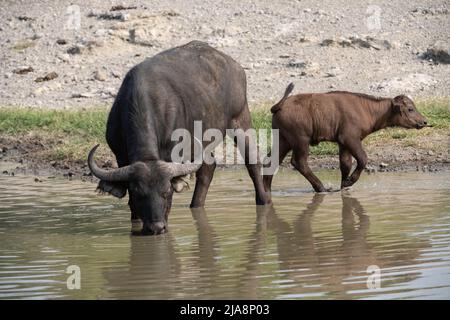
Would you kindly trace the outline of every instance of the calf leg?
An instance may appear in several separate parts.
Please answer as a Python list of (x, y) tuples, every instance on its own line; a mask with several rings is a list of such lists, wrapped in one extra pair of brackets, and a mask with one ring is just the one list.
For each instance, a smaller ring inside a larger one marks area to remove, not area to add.
[(344, 183), (348, 178), (351, 171), (352, 165), (352, 157), (350, 152), (341, 144), (339, 144), (339, 158), (340, 162), (341, 180), (341, 188), (345, 187), (344, 186)]
[(343, 188), (352, 186), (353, 184), (357, 182), (359, 178), (367, 163), (367, 156), (362, 146), (361, 141), (357, 140), (356, 141), (352, 141), (344, 145), (357, 161), (357, 166), (351, 175), (342, 183), (341, 187)]
[(314, 175), (309, 166), (307, 162), (309, 150), (309, 142), (305, 140), (305, 141), (297, 146), (294, 150), (291, 162), (294, 167), (309, 181), (316, 192), (325, 192), (327, 191), (324, 187), (322, 183), (318, 178), (318, 177)]
[(196, 173), (196, 183), (194, 192), (190, 207), (193, 208), (203, 207), (205, 202), (207, 193), (216, 167), (216, 163), (210, 164), (203, 163), (199, 170)]
[[(278, 146), (279, 151), (279, 155), (278, 164), (281, 165), (288, 152), (291, 150), (291, 147), (287, 140), (280, 136), (279, 139), (279, 148)], [(270, 195), (272, 182), (273, 178), (273, 175), (264, 175), (263, 179), (265, 191)], [(269, 157), (271, 157), (271, 154), (269, 154)]]

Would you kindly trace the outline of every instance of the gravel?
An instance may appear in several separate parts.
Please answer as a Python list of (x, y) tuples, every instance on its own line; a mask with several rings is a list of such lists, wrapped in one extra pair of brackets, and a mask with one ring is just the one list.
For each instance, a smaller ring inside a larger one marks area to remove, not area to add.
[[(387, 96), (405, 93), (421, 98), (450, 97), (450, 66), (448, 62), (450, 37), (450, 13), (448, 0), (428, 1), (327, 1), (321, 4), (313, 0), (291, 1), (242, 1), (232, 0), (221, 2), (210, 0), (138, 1), (82, 1), (68, 0), (24, 1), (13, 0), (3, 3), (0, 9), (0, 53), (0, 106), (13, 105), (38, 106), (60, 108), (74, 106), (86, 107), (111, 104), (125, 74), (134, 65), (166, 49), (195, 40), (205, 41), (228, 54), (243, 65), (247, 72), (249, 101), (253, 105), (279, 100), (288, 82), (296, 82), (296, 92), (320, 92), (332, 90), (345, 90)], [(39, 77), (44, 79), (45, 87), (38, 81)]]

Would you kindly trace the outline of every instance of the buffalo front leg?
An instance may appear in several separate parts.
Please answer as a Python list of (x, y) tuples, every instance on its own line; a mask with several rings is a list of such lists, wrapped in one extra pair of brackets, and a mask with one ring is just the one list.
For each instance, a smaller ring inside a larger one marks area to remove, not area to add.
[(190, 207), (193, 208), (203, 207), (205, 203), (207, 193), (211, 182), (213, 177), (216, 166), (216, 163), (210, 164), (203, 163), (199, 170), (196, 173), (196, 183), (194, 192)]
[[(143, 222), (140, 217), (137, 209), (135, 208), (134, 203), (134, 199), (132, 199), (132, 196), (130, 192), (128, 192), (129, 197), (128, 204), (130, 209), (131, 215), (131, 220), (130, 218), (131, 226), (131, 233), (134, 234), (141, 234), (141, 232), (143, 228)], [(118, 157), (116, 157), (117, 161), (119, 167), (122, 167), (126, 165), (126, 162), (122, 159)], [(128, 187), (128, 183), (119, 183), (118, 186), (121, 185), (124, 190), (126, 191)]]
[(131, 233), (136, 235), (140, 235), (143, 228), (143, 222), (140, 218), (136, 209), (134, 206), (134, 203), (130, 192), (129, 194), (129, 199), (128, 204), (130, 208), (131, 214)]
[(291, 162), (294, 167), (309, 181), (316, 192), (326, 192), (329, 190), (326, 190), (322, 183), (316, 175), (314, 175), (307, 162), (309, 151), (309, 142), (304, 141), (306, 142), (302, 143), (294, 150)]
[(367, 163), (367, 156), (362, 146), (361, 141), (357, 140), (359, 141), (354, 141), (347, 144), (345, 146), (356, 160), (357, 162), (357, 166), (353, 172), (342, 184), (342, 188), (350, 187), (357, 182), (362, 172), (365, 168)]
[(341, 189), (344, 188), (344, 182), (349, 179), (348, 178), (350, 174), (352, 166), (352, 156), (350, 152), (341, 144), (339, 144), (339, 158), (340, 162), (341, 180)]

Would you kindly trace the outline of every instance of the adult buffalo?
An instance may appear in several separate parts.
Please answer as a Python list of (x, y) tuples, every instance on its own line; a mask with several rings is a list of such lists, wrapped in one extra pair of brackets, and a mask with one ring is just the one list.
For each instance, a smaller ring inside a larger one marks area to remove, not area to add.
[[(202, 121), (202, 131), (211, 128), (219, 129), (223, 137), (228, 129), (239, 129), (248, 130), (252, 125), (246, 97), (246, 77), (243, 68), (230, 57), (202, 42), (194, 41), (187, 44), (165, 51), (147, 59), (130, 70), (126, 75), (110, 112), (107, 124), (106, 141), (116, 157), (119, 168), (108, 170), (98, 167), (93, 158), (98, 145), (91, 150), (88, 157), (90, 171), (100, 180), (98, 189), (120, 198), (124, 197), (128, 189), (132, 222), (141, 219), (143, 225), (142, 234), (158, 234), (166, 232), (168, 216), (172, 201), (173, 191), (180, 192), (181, 177), (196, 171), (196, 184), (190, 207), (203, 207), (216, 164), (174, 163), (171, 158), (172, 149), (177, 144), (170, 138), (175, 129), (185, 129), (192, 135), (194, 131), (194, 121)], [(270, 202), (268, 195), (264, 190), (259, 162), (250, 165), (249, 154), (251, 144), (247, 137), (240, 151), (245, 153), (246, 165), (255, 188), (257, 205), (264, 205)]]

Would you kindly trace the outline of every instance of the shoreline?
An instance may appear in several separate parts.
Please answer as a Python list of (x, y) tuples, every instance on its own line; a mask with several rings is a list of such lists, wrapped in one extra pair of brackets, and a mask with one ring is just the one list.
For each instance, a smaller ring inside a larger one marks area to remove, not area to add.
[[(6, 172), (24, 173), (41, 176), (49, 175), (86, 177), (90, 174), (87, 165), (87, 156), (90, 149), (97, 144), (101, 145), (96, 155), (96, 161), (102, 167), (107, 168), (116, 167), (116, 161), (105, 140), (106, 122), (109, 108), (105, 107), (99, 108), (57, 111), (49, 109), (15, 108), (0, 107), (0, 163), (12, 163), (11, 171)], [(368, 157), (367, 171), (438, 171), (450, 169), (450, 98), (442, 100), (417, 101), (417, 108), (428, 120), (433, 127), (420, 130), (395, 128), (387, 128), (371, 134), (362, 142)], [(310, 148), (309, 164), (312, 169), (339, 169), (339, 161), (337, 143), (323, 142)], [(253, 105), (250, 109), (253, 128), (271, 130), (271, 114), (267, 102), (266, 107), (260, 108)], [(290, 155), (287, 155), (282, 167), (290, 167)], [(233, 165), (217, 165), (221, 168), (233, 168)]]
[[(14, 142), (10, 143), (5, 147), (5, 138), (0, 136), (0, 174), (8, 176), (25, 175), (39, 177), (57, 177), (82, 180), (97, 180), (91, 174), (87, 165), (87, 161), (67, 161), (49, 160), (44, 157), (40, 157), (39, 154), (45, 154), (44, 151), (52, 147), (34, 140), (30, 143), (17, 144), (18, 141), (24, 141), (24, 139), (19, 139)], [(439, 153), (404, 152), (400, 155), (391, 153), (372, 153), (368, 152), (368, 164), (366, 167), (365, 172), (370, 174), (388, 172), (441, 172), (450, 170), (450, 161), (449, 157)], [(339, 155), (311, 155), (308, 162), (313, 171), (326, 170), (335, 170), (339, 172)], [(96, 161), (104, 168), (110, 168), (117, 167), (112, 155), (107, 156), (103, 155), (98, 157)], [(222, 163), (217, 165), (217, 169), (229, 171), (245, 169), (244, 164), (224, 164)], [(281, 165), (282, 170), (290, 170), (296, 172), (290, 163), (291, 157), (289, 153)], [(354, 159), (353, 164), (357, 165)]]

